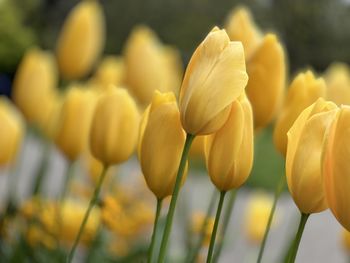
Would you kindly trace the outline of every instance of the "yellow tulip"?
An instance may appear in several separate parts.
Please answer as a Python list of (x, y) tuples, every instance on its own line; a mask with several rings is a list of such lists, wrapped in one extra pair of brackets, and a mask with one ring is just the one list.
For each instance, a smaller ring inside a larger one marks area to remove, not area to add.
[(248, 81), (248, 77), (246, 72), (243, 45), (239, 42), (231, 42), (225, 30), (220, 30), (216, 26), (207, 36), (195, 51), (187, 67), (180, 92), (180, 113), (182, 125), (187, 133), (194, 135), (204, 135), (214, 133), (222, 127), (230, 114), (232, 102), (236, 100), (243, 91)]
[(300, 73), (295, 77), (290, 86), (285, 100), (283, 108), (276, 122), (273, 137), (275, 146), (279, 150), (282, 155), (286, 155), (287, 143), (287, 133), (290, 128), (296, 119), (302, 111), (316, 101), (320, 97), (325, 97), (326, 87), (324, 80), (321, 78), (316, 78), (312, 72), (308, 70), (304, 73)]
[(308, 107), (300, 114), (287, 134), (288, 140), (286, 159), (286, 175), (289, 190), (297, 206), (302, 213), (307, 214), (321, 212), (327, 208), (323, 186), (323, 179), (321, 175), (321, 158), (322, 148), (326, 131), (337, 111), (337, 107), (333, 102), (328, 102), (320, 97), (315, 103)]
[(23, 126), (23, 122), (20, 116), (15, 107), (6, 97), (0, 96), (0, 158), (0, 166), (12, 164), (14, 160), (17, 155), (19, 149), (23, 138), (23, 132), (24, 128)]
[(249, 80), (246, 89), (247, 95), (252, 105), (254, 116), (254, 125), (256, 129), (262, 128), (271, 122), (280, 109), (284, 95), (286, 76), (286, 60), (283, 48), (277, 37), (273, 34), (267, 34), (250, 58), (247, 62), (247, 71), (249, 76)]
[[(245, 220), (244, 219), (245, 225), (245, 230), (247, 237), (251, 242), (256, 243), (260, 243), (263, 239), (272, 207), (273, 203), (273, 199), (268, 194), (258, 193), (253, 195), (248, 204), (246, 209)], [(276, 218), (276, 215), (273, 217)]]
[(349, 206), (350, 190), (349, 192), (350, 182), (349, 178), (350, 170), (349, 159), (350, 149), (349, 145), (350, 141), (350, 107), (342, 105), (329, 130), (324, 149), (323, 160), (323, 174), (325, 186), (325, 190), (327, 202), (330, 209), (339, 222), (350, 232), (350, 210)]
[(327, 99), (328, 99), (339, 105), (343, 104), (350, 105), (350, 70), (347, 64), (339, 63), (333, 63), (327, 70), (324, 75), (327, 85)]
[(128, 40), (124, 51), (125, 61), (126, 84), (139, 103), (146, 105), (151, 102), (154, 91), (158, 90), (162, 92), (167, 92), (171, 91), (177, 94), (180, 86), (181, 79), (180, 56), (174, 49), (163, 45), (152, 30), (144, 26), (139, 26), (133, 30)]
[(104, 47), (105, 39), (105, 20), (102, 8), (98, 1), (81, 1), (72, 9), (67, 18), (60, 33), (57, 43), (56, 51), (57, 59), (60, 71), (64, 78), (69, 79), (76, 79), (84, 77), (89, 73), (102, 52)]
[(68, 91), (64, 100), (59, 117), (57, 127), (57, 132), (55, 142), (60, 149), (71, 162), (75, 160), (88, 148), (88, 138), (90, 131), (90, 127), (96, 103), (96, 95), (94, 92), (78, 87), (73, 86)]
[(41, 127), (49, 121), (51, 108), (57, 96), (55, 89), (57, 84), (57, 71), (54, 59), (51, 53), (39, 50), (39, 49), (34, 48), (28, 50), (25, 54), (21, 62), (15, 75), (13, 86), (13, 99), (15, 103), (29, 122)]
[[(201, 232), (203, 224), (204, 222), (205, 224), (206, 216), (204, 213), (200, 212), (194, 212), (196, 213), (192, 214), (191, 221), (191, 232), (193, 232), (193, 234), (199, 235), (203, 234)], [(204, 237), (203, 244), (200, 244), (205, 246), (209, 246), (210, 241), (214, 225), (215, 218), (210, 216), (207, 220), (206, 225), (204, 231)]]
[(244, 94), (242, 94), (239, 99), (232, 103), (230, 115), (223, 127), (215, 133), (206, 137), (205, 146), (206, 163), (209, 175), (215, 186), (221, 191), (227, 191), (231, 189), (240, 187), (246, 180), (251, 172), (253, 161), (253, 119), (251, 106), (248, 100)]
[(119, 86), (123, 84), (125, 75), (125, 68), (123, 59), (121, 57), (113, 56), (106, 56), (102, 61), (98, 67), (93, 77), (93, 81), (97, 86), (103, 90), (105, 90), (110, 85)]
[(138, 151), (141, 168), (149, 189), (155, 194), (158, 199), (161, 199), (172, 194), (183, 148), (185, 143), (186, 135), (181, 125), (180, 119), (180, 115), (175, 96), (173, 93), (161, 93), (156, 90), (152, 102), (145, 112), (142, 119), (141, 124)]
[(91, 152), (95, 158), (101, 161), (105, 165), (117, 164), (127, 160), (134, 151), (137, 142), (139, 122), (139, 115), (136, 104), (132, 98), (125, 89), (119, 88), (110, 89), (100, 96), (96, 108), (93, 119), (90, 136), (90, 142)]
[(228, 17), (225, 28), (229, 36), (232, 41), (241, 41), (243, 45), (246, 59), (250, 60), (249, 59), (261, 41), (262, 39), (262, 35), (259, 29), (254, 22), (254, 21), (250, 12), (248, 8), (242, 7), (238, 7), (231, 12)]
[(205, 140), (205, 136), (196, 136), (195, 139), (194, 139), (190, 149), (189, 154), (190, 159), (203, 160), (204, 160), (205, 156), (204, 149)]

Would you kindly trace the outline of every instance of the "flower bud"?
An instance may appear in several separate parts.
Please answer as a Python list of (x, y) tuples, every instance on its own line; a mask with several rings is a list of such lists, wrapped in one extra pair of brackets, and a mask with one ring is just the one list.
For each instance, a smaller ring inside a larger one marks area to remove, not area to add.
[(57, 59), (60, 71), (64, 78), (69, 79), (77, 79), (86, 76), (92, 68), (103, 50), (105, 41), (105, 20), (102, 8), (98, 1), (81, 1), (72, 9), (67, 18), (60, 33), (57, 43), (56, 51)]
[(166, 92), (171, 91), (177, 94), (180, 86), (181, 76), (182, 71), (180, 65), (180, 56), (174, 49), (163, 45), (152, 30), (144, 26), (139, 26), (133, 30), (126, 44), (126, 47), (124, 51), (125, 61), (126, 84), (139, 103), (146, 105), (151, 102), (154, 91), (158, 90), (162, 92)]
[(250, 58), (247, 62), (247, 71), (249, 76), (249, 80), (246, 89), (247, 95), (252, 105), (254, 116), (254, 126), (256, 129), (263, 128), (271, 122), (279, 110), (284, 96), (285, 83), (286, 79), (286, 70), (287, 66), (284, 51), (282, 46), (275, 34), (267, 34)]
[(327, 99), (332, 101), (338, 105), (345, 104), (350, 106), (350, 70), (347, 64), (339, 63), (333, 63), (327, 70), (324, 76), (327, 84)]
[(315, 103), (303, 110), (288, 132), (288, 141), (286, 159), (286, 175), (289, 190), (296, 204), (301, 212), (307, 214), (320, 212), (326, 209), (327, 206), (324, 194), (323, 179), (321, 175), (321, 153), (326, 131), (337, 111), (337, 107), (333, 102), (328, 102), (320, 97)]
[(89, 90), (85, 90), (79, 87), (71, 87), (68, 91), (64, 100), (59, 117), (57, 126), (56, 143), (60, 149), (71, 162), (75, 160), (88, 148), (88, 138), (90, 131), (90, 127), (94, 110), (96, 103), (96, 94)]
[(253, 161), (253, 119), (251, 106), (248, 100), (244, 94), (242, 94), (239, 99), (233, 102), (230, 110), (230, 114), (224, 126), (215, 133), (206, 137), (205, 148), (206, 162), (209, 175), (215, 186), (221, 191), (227, 191), (231, 189), (240, 187), (246, 180), (251, 172)]
[(179, 111), (174, 94), (170, 92), (168, 93), (161, 93), (156, 90), (151, 104), (146, 110), (143, 116), (140, 129), (139, 145), (138, 149), (141, 168), (147, 184), (150, 190), (160, 199), (172, 194), (185, 141), (186, 135), (181, 125)]
[(90, 140), (91, 152), (95, 158), (101, 161), (105, 165), (117, 164), (127, 160), (134, 151), (137, 142), (139, 122), (139, 114), (135, 102), (125, 89), (119, 88), (110, 89), (100, 96), (96, 108), (93, 119), (90, 136)]
[(21, 144), (23, 137), (24, 129), (22, 120), (19, 114), (16, 109), (6, 97), (0, 96), (0, 150), (0, 166), (12, 164), (17, 154)]
[(13, 92), (12, 96), (15, 103), (27, 120), (27, 121), (40, 127), (50, 119), (50, 110), (53, 102), (57, 95), (55, 90), (57, 83), (57, 71), (54, 59), (51, 53), (39, 50), (40, 49), (33, 48), (26, 52), (20, 64), (16, 73), (13, 85)]
[(300, 73), (295, 77), (290, 86), (284, 103), (283, 108), (276, 122), (273, 137), (275, 146), (282, 155), (286, 155), (287, 143), (287, 133), (290, 128), (296, 119), (302, 111), (316, 101), (320, 97), (325, 97), (326, 87), (324, 80), (321, 78), (315, 78), (314, 74), (310, 71), (306, 71), (305, 73)]
[(248, 80), (246, 71), (243, 47), (240, 42), (230, 42), (229, 38), (225, 30), (219, 30), (216, 26), (207, 36), (195, 51), (187, 67), (180, 92), (180, 113), (182, 125), (187, 133), (194, 135), (204, 135), (214, 133), (223, 126), (231, 112), (231, 105), (239, 96), (243, 92)]
[(249, 60), (249, 59), (261, 41), (262, 39), (262, 35), (259, 29), (256, 25), (253, 19), (249, 9), (242, 7), (238, 7), (231, 12), (226, 22), (226, 26), (225, 27), (228, 35), (232, 41), (241, 41), (243, 45), (246, 59)]
[(339, 222), (350, 232), (350, 209), (349, 205), (350, 191), (349, 192), (350, 182), (349, 178), (350, 170), (350, 165), (349, 161), (350, 151), (350, 107), (342, 105), (329, 129), (323, 153), (323, 173), (325, 190), (327, 202), (330, 209)]

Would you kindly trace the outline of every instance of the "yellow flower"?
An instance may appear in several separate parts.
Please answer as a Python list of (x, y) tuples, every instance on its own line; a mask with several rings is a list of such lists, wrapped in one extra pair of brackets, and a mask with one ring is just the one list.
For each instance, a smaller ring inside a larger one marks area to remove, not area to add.
[(195, 139), (194, 139), (189, 152), (189, 158), (191, 159), (204, 160), (205, 158), (204, 148), (205, 140), (205, 136), (196, 136)]
[(285, 155), (287, 147), (287, 133), (290, 128), (296, 119), (302, 111), (316, 101), (320, 97), (325, 97), (326, 87), (324, 80), (321, 78), (316, 78), (312, 72), (308, 70), (304, 73), (300, 73), (295, 77), (290, 86), (284, 103), (282, 111), (277, 119), (274, 131), (273, 137), (275, 146), (279, 150), (281, 154)]
[[(191, 223), (191, 230), (193, 234), (199, 235), (203, 234), (201, 232), (203, 224), (204, 223), (205, 223), (206, 216), (204, 213), (200, 212), (196, 212), (192, 214)], [(215, 220), (215, 218), (211, 217), (209, 217), (206, 225), (204, 231), (204, 237), (203, 244), (204, 246), (208, 246), (209, 245), (213, 229)]]
[(263, 128), (272, 121), (280, 108), (284, 95), (286, 76), (286, 61), (283, 48), (275, 34), (267, 34), (251, 56), (247, 62), (247, 71), (249, 76), (249, 80), (246, 89), (247, 95), (252, 105), (254, 116), (254, 126), (256, 129)]
[(243, 47), (240, 42), (231, 42), (225, 30), (220, 30), (216, 26), (207, 36), (195, 51), (188, 65), (184, 78), (180, 92), (180, 112), (182, 125), (187, 133), (194, 135), (201, 135), (210, 134), (220, 129), (226, 121), (231, 111), (230, 107), (233, 101), (237, 99), (244, 90), (248, 80), (246, 71)]
[(97, 85), (99, 89), (105, 90), (110, 85), (119, 86), (123, 84), (125, 76), (125, 67), (123, 59), (120, 57), (109, 55), (111, 56), (106, 56), (99, 65), (93, 77), (93, 83)]
[(249, 59), (252, 54), (260, 43), (262, 39), (262, 35), (259, 29), (255, 24), (249, 9), (242, 7), (238, 7), (231, 12), (228, 17), (225, 28), (229, 36), (232, 41), (241, 41), (243, 45), (246, 59), (250, 60)]
[(60, 33), (57, 43), (56, 52), (59, 69), (65, 79), (76, 79), (84, 77), (85, 75), (89, 73), (103, 50), (105, 41), (105, 20), (102, 8), (98, 1), (81, 1), (72, 9), (67, 18)]
[(51, 108), (56, 98), (57, 94), (55, 89), (57, 84), (57, 71), (54, 59), (51, 53), (42, 51), (33, 47), (26, 52), (20, 64), (16, 73), (13, 85), (13, 99), (15, 103), (29, 122), (42, 127), (49, 121), (50, 117)]
[(253, 121), (252, 110), (249, 101), (243, 93), (239, 99), (232, 103), (230, 115), (223, 127), (215, 133), (206, 137), (205, 150), (207, 169), (212, 182), (221, 191), (227, 191), (233, 188), (238, 188), (245, 182), (249, 175), (252, 168), (253, 158)]
[(174, 94), (170, 92), (168, 93), (161, 93), (156, 90), (152, 102), (145, 112), (142, 119), (141, 124), (138, 151), (142, 171), (148, 186), (157, 198), (161, 199), (172, 194), (184, 144), (185, 143), (186, 135), (181, 125), (179, 111)]
[(74, 85), (68, 91), (64, 100), (61, 110), (58, 122), (56, 138), (55, 140), (57, 145), (70, 161), (74, 161), (88, 148), (88, 138), (93, 114), (96, 103), (96, 94), (93, 92)]
[(350, 182), (349, 178), (350, 170), (350, 164), (349, 159), (350, 149), (349, 145), (350, 135), (350, 106), (342, 106), (340, 109), (329, 130), (324, 149), (323, 157), (323, 174), (325, 186), (325, 190), (327, 202), (330, 209), (339, 222), (350, 232), (350, 209), (349, 205), (350, 191), (349, 192)]
[(0, 96), (0, 158), (0, 166), (12, 164), (17, 155), (19, 149), (23, 138), (24, 128), (23, 122), (21, 118), (14, 105), (4, 96)]
[(320, 97), (315, 103), (308, 107), (300, 114), (287, 134), (288, 140), (286, 159), (286, 175), (289, 190), (296, 204), (301, 212), (307, 214), (320, 212), (327, 208), (327, 206), (324, 194), (323, 179), (321, 175), (321, 154), (326, 130), (337, 112), (337, 107), (333, 102), (328, 102)]
[(350, 70), (347, 64), (339, 63), (335, 63), (330, 66), (325, 73), (324, 77), (327, 84), (327, 99), (332, 101), (338, 105), (345, 104), (350, 105)]
[(171, 91), (177, 94), (180, 86), (182, 72), (179, 53), (172, 48), (164, 46), (159, 40), (154, 32), (150, 29), (144, 26), (137, 26), (132, 32), (126, 44), (125, 51), (124, 49), (125, 62), (126, 84), (139, 103), (146, 105), (151, 102), (154, 91), (158, 90), (162, 92), (167, 92)]
[(90, 146), (92, 155), (106, 165), (116, 164), (127, 160), (134, 151), (137, 142), (139, 122), (139, 114), (135, 102), (125, 89), (119, 88), (110, 89), (100, 96), (97, 104), (92, 123), (90, 137)]
[[(273, 203), (273, 199), (269, 195), (261, 193), (257, 193), (259, 194), (254, 194), (248, 203), (246, 210), (245, 218), (244, 223), (245, 221), (245, 232), (249, 241), (256, 243), (260, 243), (264, 236)], [(275, 219), (274, 222), (275, 224)]]

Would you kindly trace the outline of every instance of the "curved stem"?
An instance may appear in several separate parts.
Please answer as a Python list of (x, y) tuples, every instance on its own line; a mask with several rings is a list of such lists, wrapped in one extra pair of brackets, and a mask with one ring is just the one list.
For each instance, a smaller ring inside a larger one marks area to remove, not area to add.
[(223, 220), (221, 232), (221, 239), (218, 240), (217, 244), (217, 248), (215, 251), (213, 258), (213, 263), (218, 262), (222, 249), (224, 241), (225, 234), (227, 231), (228, 226), (229, 224), (233, 209), (236, 197), (236, 190), (232, 190), (229, 197), (228, 203), (226, 207), (226, 209)]
[(157, 199), (157, 203), (155, 217), (153, 231), (152, 235), (151, 242), (148, 253), (148, 258), (147, 262), (149, 263), (153, 262), (152, 260), (153, 256), (154, 248), (156, 237), (157, 228), (160, 214), (161, 210), (162, 203), (163, 199)]
[(290, 252), (289, 263), (294, 263), (296, 257), (300, 242), (305, 226), (305, 225), (310, 214), (307, 214), (301, 213), (301, 216), (299, 225), (297, 233), (295, 238), (293, 244), (292, 248)]
[(264, 251), (266, 244), (267, 238), (270, 230), (274, 215), (277, 204), (279, 197), (280, 196), (285, 185), (285, 176), (282, 176), (279, 181), (275, 190), (274, 198), (273, 203), (269, 216), (263, 239), (261, 244), (257, 261), (257, 263), (259, 263), (261, 262)]
[(211, 197), (209, 205), (206, 212), (206, 216), (204, 221), (202, 225), (201, 226), (200, 232), (200, 236), (196, 243), (193, 247), (189, 252), (186, 259), (186, 262), (190, 263), (191, 262), (195, 262), (201, 248), (202, 247), (205, 236), (205, 230), (208, 224), (209, 219), (211, 215), (215, 205), (217, 197), (217, 191), (215, 188), (214, 190)]
[(211, 237), (208, 253), (206, 262), (208, 263), (212, 262), (212, 256), (214, 248), (216, 236), (217, 231), (219, 223), (221, 213), (224, 201), (224, 196), (225, 198), (226, 191), (222, 191), (220, 194), (220, 197), (218, 206), (215, 219), (214, 225)]
[(167, 245), (169, 238), (171, 230), (174, 214), (177, 200), (180, 189), (181, 183), (183, 176), (190, 147), (192, 143), (195, 136), (190, 134), (187, 134), (181, 158), (177, 175), (170, 204), (169, 210), (167, 215), (165, 228), (163, 233), (161, 245), (158, 259), (158, 263), (163, 263), (165, 260)]
[(76, 248), (79, 242), (84, 229), (89, 217), (90, 213), (92, 209), (95, 205), (97, 203), (101, 187), (105, 177), (108, 167), (106, 164), (103, 168), (103, 169), (99, 178), (99, 180), (95, 188), (93, 195), (91, 199), (87, 210), (85, 214), (81, 225), (80, 226), (79, 231), (77, 235), (73, 245), (67, 257), (66, 262), (69, 263), (72, 261)]
[(74, 174), (74, 163), (73, 161), (69, 161), (67, 165), (67, 166), (65, 174), (64, 182), (63, 187), (60, 198), (59, 200), (61, 204), (65, 199), (68, 193), (69, 188), (70, 184), (71, 181)]

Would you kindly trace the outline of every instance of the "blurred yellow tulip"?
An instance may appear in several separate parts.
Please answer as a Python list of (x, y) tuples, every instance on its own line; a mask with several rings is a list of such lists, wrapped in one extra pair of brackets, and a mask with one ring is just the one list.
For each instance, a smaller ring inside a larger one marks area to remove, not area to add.
[[(245, 232), (247, 236), (248, 240), (254, 243), (260, 243), (263, 239), (268, 222), (268, 221), (273, 204), (273, 200), (270, 195), (262, 193), (255, 193), (251, 198), (248, 203), (246, 208), (245, 217)], [(276, 221), (276, 215), (274, 215), (274, 224)]]
[(332, 101), (338, 105), (345, 104), (350, 106), (350, 70), (348, 65), (344, 63), (335, 63), (330, 65), (325, 73), (324, 77), (327, 84), (327, 99)]
[(56, 143), (59, 148), (70, 161), (76, 160), (88, 147), (88, 138), (90, 131), (90, 127), (96, 103), (96, 94), (92, 91), (84, 89), (78, 86), (73, 86), (68, 91), (65, 97), (58, 119), (57, 128), (57, 132), (55, 140)]
[(139, 123), (139, 115), (135, 101), (132, 98), (126, 90), (121, 88), (114, 88), (109, 90), (102, 94), (99, 98), (93, 118), (90, 136), (90, 142), (91, 152), (94, 157), (99, 160), (105, 165), (117, 164), (127, 160), (134, 151), (137, 142)]
[(204, 160), (205, 158), (204, 148), (205, 140), (205, 136), (196, 136), (195, 139), (194, 139), (189, 152), (189, 158), (191, 159), (200, 160)]
[(0, 166), (11, 165), (14, 161), (20, 148), (24, 133), (24, 128), (23, 121), (21, 117), (17, 111), (14, 105), (4, 96), (0, 96), (0, 158)]
[[(193, 232), (193, 234), (199, 235), (203, 234), (201, 232), (203, 224), (204, 224), (206, 219), (206, 215), (204, 213), (200, 212), (196, 212), (192, 214), (191, 221), (191, 232)], [(203, 244), (200, 245), (209, 246), (210, 241), (214, 225), (215, 218), (210, 216), (207, 220), (206, 225), (204, 231), (204, 235)]]
[(249, 60), (249, 59), (261, 41), (262, 39), (262, 35), (259, 29), (255, 24), (249, 9), (242, 7), (238, 7), (233, 10), (229, 15), (227, 19), (225, 27), (229, 37), (233, 41), (241, 41), (243, 45), (246, 59)]
[(32, 48), (26, 52), (21, 62), (15, 75), (13, 86), (13, 94), (12, 96), (15, 103), (21, 111), (27, 120), (29, 122), (36, 125), (40, 128), (46, 125), (50, 118), (50, 114), (52, 106), (57, 96), (56, 89), (57, 81), (57, 71), (54, 59), (51, 53)]
[(251, 106), (246, 96), (242, 94), (239, 99), (232, 103), (230, 115), (223, 127), (213, 134), (206, 137), (205, 146), (206, 163), (209, 175), (215, 186), (221, 191), (227, 191), (231, 189), (240, 187), (246, 180), (251, 172), (253, 161), (253, 119)]
[(329, 130), (324, 149), (323, 160), (323, 173), (326, 197), (329, 208), (340, 223), (350, 232), (350, 209), (349, 205), (350, 191), (349, 192), (350, 182), (349, 178), (350, 170), (350, 164), (349, 160), (350, 148), (350, 106), (341, 106), (341, 107)]
[(109, 55), (111, 56), (106, 56), (101, 62), (97, 68), (95, 73), (93, 77), (93, 83), (99, 88), (101, 88), (101, 90), (105, 90), (107, 88), (111, 85), (117, 86), (121, 86), (123, 84), (125, 76), (125, 67), (123, 59), (120, 57)]
[(126, 77), (125, 81), (127, 86), (140, 104), (147, 105), (152, 99), (153, 94), (156, 89), (162, 92), (173, 91), (176, 95), (180, 87), (182, 71), (179, 53), (173, 48), (165, 46), (161, 43), (154, 32), (146, 26), (137, 26), (132, 32), (128, 40), (124, 51), (125, 63), (125, 71)]
[(319, 98), (315, 103), (303, 110), (288, 132), (288, 141), (286, 159), (286, 175), (289, 190), (297, 206), (302, 213), (307, 214), (321, 212), (327, 208), (324, 191), (323, 179), (321, 175), (321, 153), (326, 131), (332, 120), (335, 116), (338, 109), (336, 105), (332, 102)]
[(296, 119), (302, 111), (316, 101), (320, 97), (324, 97), (326, 92), (326, 86), (324, 80), (321, 78), (316, 78), (312, 72), (309, 69), (308, 71), (300, 73), (295, 77), (290, 86), (288, 90), (286, 98), (281, 112), (277, 119), (275, 126), (273, 137), (275, 146), (281, 154), (285, 156), (287, 147), (287, 133), (290, 128)]
[(249, 78), (246, 90), (249, 99), (252, 105), (254, 116), (254, 126), (256, 130), (264, 127), (270, 123), (278, 112), (282, 104), (284, 98), (284, 94), (286, 78), (287, 65), (284, 50), (276, 35), (270, 33), (266, 35), (247, 62), (247, 70)]
[(156, 90), (152, 102), (145, 112), (141, 121), (138, 151), (141, 168), (149, 189), (155, 194), (158, 199), (161, 199), (172, 194), (184, 145), (186, 137), (185, 133), (181, 126), (180, 115), (175, 96), (173, 93), (161, 93)]
[(59, 68), (62, 75), (65, 79), (78, 79), (84, 77), (89, 73), (102, 52), (104, 48), (105, 40), (105, 20), (102, 8), (98, 1), (80, 1), (70, 12), (64, 24), (57, 41), (56, 52)]
[(182, 125), (187, 133), (194, 135), (204, 135), (214, 133), (223, 126), (231, 112), (231, 105), (239, 96), (243, 92), (248, 80), (246, 71), (243, 47), (240, 42), (231, 42), (225, 30), (221, 30), (215, 27), (207, 36), (194, 52), (186, 70), (180, 93), (180, 112)]

